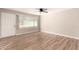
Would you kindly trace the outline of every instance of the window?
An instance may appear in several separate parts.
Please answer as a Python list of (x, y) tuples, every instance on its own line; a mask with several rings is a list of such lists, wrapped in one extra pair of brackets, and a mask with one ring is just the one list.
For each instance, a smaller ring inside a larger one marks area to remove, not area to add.
[(19, 16), (19, 28), (24, 28), (33, 27), (37, 27), (38, 25), (38, 20), (36, 18), (28, 16)]

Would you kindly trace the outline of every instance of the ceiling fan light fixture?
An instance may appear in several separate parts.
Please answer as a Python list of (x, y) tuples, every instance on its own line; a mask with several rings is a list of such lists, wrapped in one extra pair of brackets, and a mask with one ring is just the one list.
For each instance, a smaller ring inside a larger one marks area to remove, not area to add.
[(48, 13), (47, 9), (48, 10), (47, 8), (40, 8), (38, 9), (40, 13), (44, 12), (42, 13)]

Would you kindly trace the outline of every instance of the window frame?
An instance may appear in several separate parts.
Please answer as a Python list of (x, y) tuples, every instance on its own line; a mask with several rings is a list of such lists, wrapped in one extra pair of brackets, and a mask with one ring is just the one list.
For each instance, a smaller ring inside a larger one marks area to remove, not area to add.
[[(20, 29), (32, 28), (39, 28), (40, 27), (39, 22), (39, 17), (37, 16), (25, 15), (17, 15), (18, 20), (17, 23), (18, 23), (17, 28)], [(22, 16), (27, 17), (31, 17), (37, 21), (37, 26), (36, 26), (24, 27), (20, 28), (19, 23), (20, 22), (19, 17), (21, 17)]]

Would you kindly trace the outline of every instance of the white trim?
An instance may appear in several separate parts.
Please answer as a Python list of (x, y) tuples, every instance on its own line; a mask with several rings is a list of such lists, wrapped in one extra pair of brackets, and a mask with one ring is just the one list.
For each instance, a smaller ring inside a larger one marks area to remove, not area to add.
[(25, 33), (17, 34), (11, 36), (1, 37), (0, 35), (0, 39), (11, 37), (15, 37), (15, 36), (27, 34), (27, 35), (32, 33), (41, 32), (39, 31), (34, 31)]
[(79, 37), (72, 36), (63, 34), (51, 32), (45, 31), (41, 31), (43, 32), (51, 34), (53, 34), (66, 37), (75, 39), (79, 40)]
[(39, 31), (32, 31), (30, 32), (24, 33), (16, 34), (16, 36), (19, 35), (28, 34), (37, 32), (41, 32)]
[(4, 37), (0, 36), (0, 39), (2, 39), (15, 36), (17, 35), (10, 35), (12, 36), (8, 36)]

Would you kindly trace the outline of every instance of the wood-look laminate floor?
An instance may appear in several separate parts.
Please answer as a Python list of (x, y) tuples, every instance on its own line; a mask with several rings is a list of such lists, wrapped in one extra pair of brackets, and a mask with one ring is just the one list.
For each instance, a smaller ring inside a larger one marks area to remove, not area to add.
[(77, 40), (72, 38), (62, 37), (64, 36), (53, 35), (45, 33), (37, 32), (38, 33), (34, 33), (21, 35), (11, 37), (5, 38), (0, 39), (0, 50), (78, 50), (79, 48), (79, 40)]

